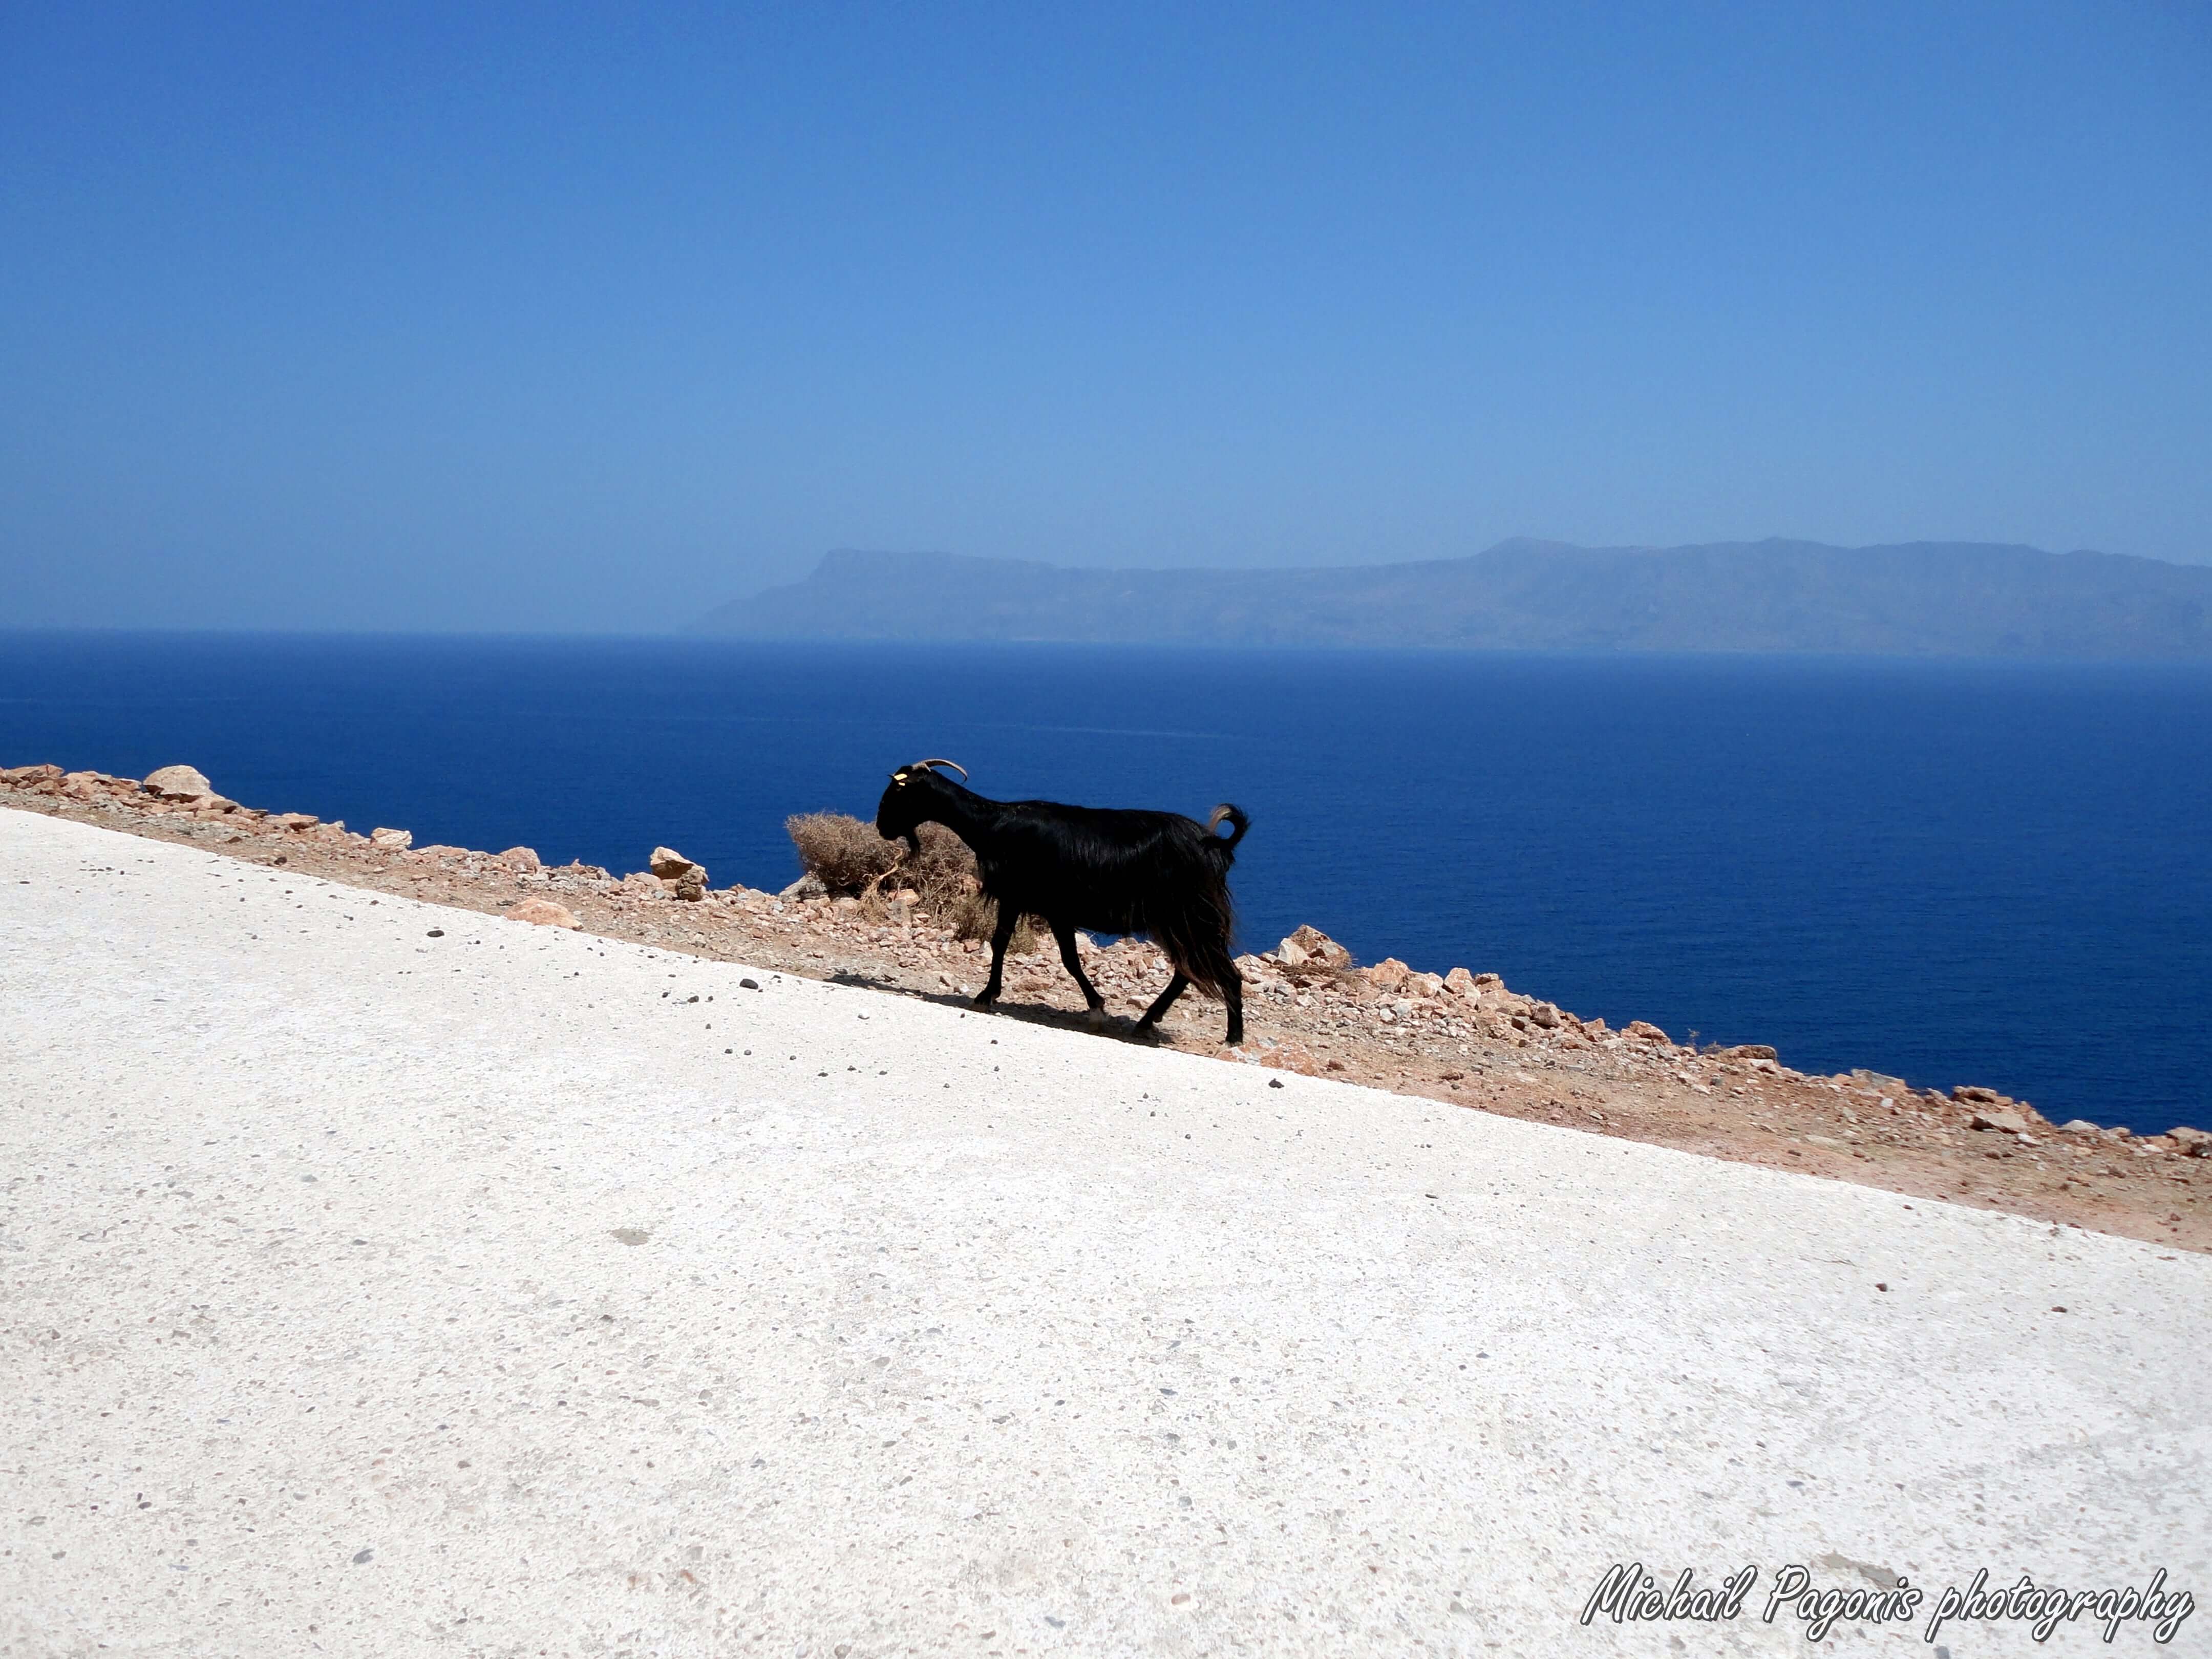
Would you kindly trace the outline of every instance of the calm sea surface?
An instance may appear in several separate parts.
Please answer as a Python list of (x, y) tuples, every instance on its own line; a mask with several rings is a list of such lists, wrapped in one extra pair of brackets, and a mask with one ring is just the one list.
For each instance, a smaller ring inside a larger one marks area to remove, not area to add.
[(1196, 652), (1054, 647), (862, 647), (648, 641), (0, 634), (0, 765), (45, 761), (132, 775), (186, 761), (239, 800), (493, 850), (514, 844), (630, 872), (661, 842), (706, 864), (714, 882), (780, 887), (798, 872), (781, 825), (787, 813), (828, 807), (869, 817), (887, 771), (920, 756), (951, 756), (985, 793), (1203, 811), (1233, 799), (1255, 818), (1234, 874), (1248, 949), (1310, 921), (1370, 960), (1394, 954), (1435, 971), (1462, 963), (1589, 1017), (1652, 1019), (1678, 1038), (1768, 1042), (1806, 1071), (1867, 1066), (1924, 1085), (1985, 1082), (2045, 1110), (2151, 1130), (2212, 1121), (2212, 671), (2188, 668), (1836, 659)]

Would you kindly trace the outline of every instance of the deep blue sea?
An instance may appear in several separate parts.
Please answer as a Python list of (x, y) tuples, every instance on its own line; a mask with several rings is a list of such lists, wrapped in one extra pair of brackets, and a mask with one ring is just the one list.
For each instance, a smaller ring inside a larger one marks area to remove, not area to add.
[(1392, 954), (1438, 972), (1460, 963), (1588, 1016), (1654, 1020), (1678, 1038), (1767, 1042), (1808, 1072), (1867, 1066), (1925, 1085), (1986, 1083), (2046, 1111), (2150, 1130), (2212, 1121), (2212, 669), (1840, 659), (1192, 651), (1087, 647), (770, 646), (690, 641), (0, 634), (0, 765), (42, 761), (132, 775), (186, 761), (243, 802), (491, 850), (515, 844), (629, 872), (661, 842), (706, 864), (715, 883), (780, 887), (798, 873), (783, 818), (825, 807), (869, 817), (888, 770), (921, 756), (952, 757), (986, 794), (1172, 808), (1196, 815), (1228, 799), (1255, 819), (1234, 872), (1245, 948), (1261, 949), (1310, 921), (1370, 960)]

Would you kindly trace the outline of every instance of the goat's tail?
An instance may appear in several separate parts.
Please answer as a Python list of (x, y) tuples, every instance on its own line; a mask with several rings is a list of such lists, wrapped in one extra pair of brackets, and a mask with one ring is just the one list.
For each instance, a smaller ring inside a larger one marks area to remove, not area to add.
[[(1206, 826), (1210, 844), (1222, 854), (1224, 865), (1233, 857), (1234, 850), (1249, 828), (1250, 821), (1247, 814), (1234, 805), (1223, 804), (1217, 806), (1210, 816)], [(1232, 825), (1232, 833), (1227, 837), (1219, 837), (1213, 833), (1224, 819)]]
[[(1226, 1000), (1242, 981), (1231, 950), (1237, 921), (1226, 878), (1236, 846), (1249, 828), (1249, 817), (1236, 805), (1224, 804), (1215, 808), (1206, 825), (1206, 858), (1197, 867), (1188, 867), (1187, 887), (1179, 883), (1175, 898), (1164, 905), (1148, 931), (1174, 964), (1201, 991)], [(1213, 833), (1224, 820), (1231, 825), (1232, 833), (1224, 838)]]

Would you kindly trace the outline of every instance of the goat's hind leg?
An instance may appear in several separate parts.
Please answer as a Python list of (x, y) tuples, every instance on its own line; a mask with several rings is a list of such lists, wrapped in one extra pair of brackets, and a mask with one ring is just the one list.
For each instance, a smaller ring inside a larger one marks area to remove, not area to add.
[(1216, 988), (1227, 1008), (1226, 1045), (1234, 1048), (1243, 1041), (1243, 987), (1241, 972), (1225, 948), (1206, 950), (1194, 965), (1202, 970), (1206, 980)]
[(1189, 978), (1178, 968), (1174, 973), (1168, 985), (1142, 1016), (1135, 1029), (1136, 1034), (1141, 1036), (1149, 1035), (1189, 984)]
[(1072, 925), (1054, 921), (1050, 925), (1060, 950), (1061, 960), (1085, 997), (1089, 1022), (1094, 1028), (1104, 1024), (1106, 1018), (1104, 1001), (1085, 974), (1082, 967)]

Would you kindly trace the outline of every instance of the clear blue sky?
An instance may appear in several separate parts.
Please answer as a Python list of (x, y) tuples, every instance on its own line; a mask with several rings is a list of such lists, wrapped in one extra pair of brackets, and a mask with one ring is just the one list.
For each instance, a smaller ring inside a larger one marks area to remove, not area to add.
[(2172, 3), (1953, 5), (1902, 5), (706, 7), (9, 5), (0, 23), (0, 624), (653, 629), (806, 567), (829, 547), (934, 549), (1081, 563), (1358, 562), (1462, 555), (1515, 533), (1606, 544), (1796, 535), (1843, 543), (1961, 538), (2212, 560), (2212, 7)]

